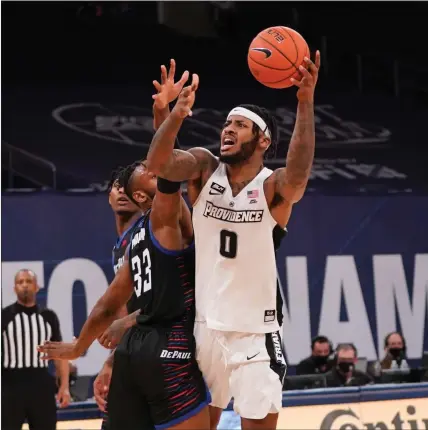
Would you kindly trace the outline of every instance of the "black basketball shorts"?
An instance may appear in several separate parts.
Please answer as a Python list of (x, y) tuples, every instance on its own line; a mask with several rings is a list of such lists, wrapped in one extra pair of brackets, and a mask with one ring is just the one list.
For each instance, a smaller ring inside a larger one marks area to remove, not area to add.
[(149, 329), (136, 326), (127, 332), (123, 338), (115, 353), (112, 378), (109, 391), (108, 402), (108, 412), (109, 430), (143, 430), (154, 429), (161, 430), (178, 424), (192, 417), (210, 403), (211, 398), (206, 385), (195, 358), (195, 341), (192, 333), (186, 330), (174, 328), (170, 329)]

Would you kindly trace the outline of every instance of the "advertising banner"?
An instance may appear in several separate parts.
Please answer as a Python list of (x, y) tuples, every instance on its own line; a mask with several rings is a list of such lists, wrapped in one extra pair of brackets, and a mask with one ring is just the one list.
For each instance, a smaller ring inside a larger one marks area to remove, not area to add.
[(283, 408), (280, 413), (277, 428), (283, 430), (305, 430), (309, 429), (332, 430), (354, 430), (365, 429), (369, 430), (378, 429), (405, 430), (428, 429), (428, 399), (407, 399), (405, 400), (397, 400), (327, 405), (317, 405)]
[[(74, 87), (51, 90), (47, 88), (25, 88), (5, 89), (3, 95), (3, 140), (44, 157), (57, 165), (58, 183), (60, 187), (100, 187), (116, 164), (127, 164), (146, 155), (153, 133), (151, 89), (135, 87), (120, 88), (110, 87)], [(425, 188), (426, 171), (424, 162), (428, 158), (425, 150), (416, 145), (425, 131), (422, 129), (427, 112), (414, 109), (410, 112), (405, 112), (395, 100), (381, 97), (376, 98), (322, 91), (317, 94), (315, 112), (317, 152), (308, 192), (320, 191), (345, 194), (356, 193), (410, 192)], [(225, 89), (203, 89), (198, 96), (192, 117), (185, 120), (179, 136), (183, 148), (202, 146), (217, 154), (220, 133), (228, 112), (236, 105), (247, 103), (259, 104), (268, 108), (277, 120), (280, 138), (276, 154), (266, 162), (269, 167), (283, 166), (296, 117), (296, 101), (293, 93), (276, 93), (255, 86), (249, 99), (247, 91), (237, 88), (233, 92)]]
[[(288, 407), (281, 409), (278, 420), (277, 429), (282, 430), (371, 430), (428, 430), (428, 399), (420, 399), (390, 400), (369, 402), (302, 406), (296, 407)], [(58, 421), (57, 430), (73, 429), (90, 430), (100, 429), (102, 419), (88, 419), (86, 420)], [(218, 430), (241, 430), (240, 417), (232, 411), (224, 411), (218, 426)], [(28, 430), (28, 426), (24, 425), (23, 430)]]
[[(90, 419), (86, 420), (80, 420), (62, 421), (58, 421), (56, 428), (58, 430), (96, 430), (101, 429), (102, 425), (102, 419)], [(28, 424), (24, 424), (21, 430), (29, 430)]]
[[(428, 209), (428, 198), (415, 196), (373, 197), (333, 197), (307, 196), (295, 208), (288, 227), (289, 231), (277, 256), (278, 273), (284, 295), (284, 321), (282, 335), (288, 363), (292, 366), (310, 354), (311, 338), (319, 333), (329, 336), (333, 342), (353, 342), (359, 350), (359, 356), (372, 360), (384, 354), (384, 335), (395, 330), (401, 330), (406, 338), (408, 359), (417, 362), (428, 348), (427, 304), (428, 300), (428, 225), (425, 220)], [(67, 195), (37, 193), (26, 195), (4, 195), (2, 199), (2, 307), (14, 302), (13, 281), (15, 273), (23, 267), (30, 268), (37, 274), (41, 290), (38, 297), (40, 303), (53, 309), (58, 314), (64, 339), (71, 339), (78, 334), (88, 314), (98, 299), (103, 294), (112, 278), (111, 250), (116, 238), (114, 220), (105, 194)], [(95, 342), (88, 353), (77, 361), (79, 375), (95, 375), (108, 352)]]

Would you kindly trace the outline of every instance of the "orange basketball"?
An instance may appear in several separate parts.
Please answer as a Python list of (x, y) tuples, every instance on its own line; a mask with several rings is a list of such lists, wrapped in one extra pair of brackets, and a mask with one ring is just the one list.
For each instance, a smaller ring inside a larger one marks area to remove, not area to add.
[(268, 28), (259, 33), (253, 40), (249, 48), (248, 55), (248, 64), (251, 72), (255, 79), (267, 87), (280, 89), (292, 86), (291, 78), (301, 80), (301, 74), (298, 67), (304, 63), (304, 57), (310, 57), (310, 51), (307, 43), (301, 35), (291, 28), (277, 26)]

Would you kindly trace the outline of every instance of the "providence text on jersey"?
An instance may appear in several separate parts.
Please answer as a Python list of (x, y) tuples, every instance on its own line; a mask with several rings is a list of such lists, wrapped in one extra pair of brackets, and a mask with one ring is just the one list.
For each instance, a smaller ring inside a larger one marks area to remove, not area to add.
[(264, 210), (233, 210), (219, 207), (215, 205), (211, 202), (207, 200), (203, 214), (205, 217), (209, 217), (217, 219), (228, 222), (237, 223), (256, 223), (261, 222), (263, 218), (263, 214)]

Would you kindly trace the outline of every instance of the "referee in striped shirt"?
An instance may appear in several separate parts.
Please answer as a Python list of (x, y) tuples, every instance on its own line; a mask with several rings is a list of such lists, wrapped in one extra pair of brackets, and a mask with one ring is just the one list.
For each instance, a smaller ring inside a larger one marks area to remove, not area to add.
[[(23, 423), (27, 419), (30, 430), (55, 430), (57, 421), (55, 396), (56, 388), (54, 378), (48, 372), (48, 362), (41, 359), (37, 349), (38, 345), (43, 344), (45, 340), (62, 341), (58, 318), (52, 310), (39, 308), (36, 304), (36, 295), (39, 289), (36, 276), (31, 270), (23, 269), (18, 272), (15, 277), (15, 290), (18, 301), (2, 310), (2, 347), (1, 358), (2, 362), (1, 395), (2, 420), (1, 425), (2, 430), (21, 430)], [(55, 364), (60, 383), (58, 390), (57, 398), (61, 407), (65, 407), (70, 403), (69, 382), (69, 369), (68, 362), (57, 360)]]

